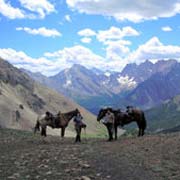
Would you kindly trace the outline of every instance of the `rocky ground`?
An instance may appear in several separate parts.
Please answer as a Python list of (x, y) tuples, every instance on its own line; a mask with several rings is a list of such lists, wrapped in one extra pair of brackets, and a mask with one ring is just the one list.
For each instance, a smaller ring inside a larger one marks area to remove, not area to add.
[(38, 179), (47, 180), (106, 180), (127, 180), (180, 180), (180, 133), (151, 135), (147, 135), (140, 138), (134, 137), (128, 138), (124, 137), (112, 142), (108, 142), (104, 139), (83, 139), (82, 143), (74, 144), (74, 138), (64, 138), (49, 136), (44, 139), (37, 135), (34, 136), (32, 133), (12, 130), (6, 130), (0, 129), (0, 180), (16, 179), (19, 180), (34, 180)]

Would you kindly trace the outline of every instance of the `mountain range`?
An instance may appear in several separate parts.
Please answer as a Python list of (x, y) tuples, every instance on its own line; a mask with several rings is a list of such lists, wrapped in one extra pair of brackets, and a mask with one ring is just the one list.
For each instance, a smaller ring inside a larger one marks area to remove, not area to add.
[(25, 71), (34, 79), (45, 85), (54, 89), (66, 96), (76, 101), (76, 102), (89, 110), (94, 113), (97, 113), (99, 109), (104, 106), (123, 107), (130, 105), (137, 106), (144, 109), (148, 109), (160, 104), (164, 101), (173, 97), (180, 94), (180, 85), (178, 80), (180, 76), (180, 64), (175, 60), (169, 59), (171, 60), (159, 60), (155, 63), (153, 63), (148, 60), (138, 65), (134, 63), (126, 65), (126, 67), (120, 72), (105, 72), (101, 70), (97, 69), (89, 69), (80, 65), (76, 64), (71, 67), (60, 72), (56, 76), (46, 77), (38, 73), (33, 73)]
[[(6, 61), (0, 58), (0, 128), (10, 128), (27, 130), (31, 130), (35, 125), (38, 115), (45, 113), (47, 110), (55, 114), (60, 110), (62, 112), (67, 112), (78, 108), (82, 114), (85, 122), (88, 126), (87, 133), (93, 135), (101, 132), (101, 128), (96, 121), (95, 116), (68, 98), (55, 91), (40, 84), (35, 81), (27, 75), (27, 74), (16, 68)], [(75, 131), (74, 132), (73, 121), (66, 131), (66, 135), (70, 136), (74, 135)], [(49, 128), (47, 133), (56, 134), (60, 134), (59, 130), (56, 130)]]
[(146, 80), (141, 83), (131, 92), (126, 96), (126, 100), (130, 103), (134, 105), (138, 105), (140, 107), (145, 109), (150, 108), (159, 104), (160, 104), (166, 100), (170, 99), (179, 94), (180, 94), (180, 80), (179, 82), (180, 76), (180, 63), (174, 62), (172, 66), (171, 61), (170, 64), (171, 66), (167, 68), (167, 65), (166, 68), (162, 72), (160, 71), (156, 73), (151, 76)]
[[(175, 60), (161, 60), (153, 63), (148, 60), (141, 64), (129, 64), (120, 72), (104, 72), (98, 69), (87, 69), (87, 68), (77, 64), (60, 72), (56, 76), (47, 77), (39, 73), (35, 73), (22, 69), (17, 69), (7, 62), (1, 59), (0, 60), (0, 113), (0, 127), (7, 127), (23, 129), (32, 129), (38, 114), (45, 112), (47, 109), (55, 113), (60, 109), (63, 112), (71, 110), (77, 107), (81, 110), (88, 126), (89, 133), (93, 134), (97, 132), (95, 117), (83, 108), (72, 101), (71, 98), (96, 114), (101, 106), (113, 106), (116, 108), (124, 107), (127, 105), (133, 105), (144, 109), (148, 122), (148, 130), (157, 132), (166, 130), (173, 131), (179, 128), (180, 104), (179, 98), (180, 92), (180, 64)], [(68, 134), (73, 135), (72, 123), (68, 132)], [(55, 89), (55, 91), (49, 88)]]

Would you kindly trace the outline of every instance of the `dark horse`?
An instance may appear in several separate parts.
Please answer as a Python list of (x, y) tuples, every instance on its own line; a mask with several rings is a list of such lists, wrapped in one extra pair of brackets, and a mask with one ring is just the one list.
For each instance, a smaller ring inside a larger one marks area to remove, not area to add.
[[(57, 128), (61, 128), (61, 137), (64, 137), (65, 133), (65, 129), (68, 125), (70, 121), (73, 117), (77, 116), (77, 114), (80, 114), (80, 111), (77, 109), (74, 110), (66, 113), (59, 113), (51, 118), (46, 118), (46, 114), (40, 115), (37, 120), (34, 130), (34, 132), (35, 134), (37, 130), (40, 131), (40, 126), (41, 128), (41, 134), (42, 136), (46, 136), (46, 130), (47, 126), (49, 126), (53, 128)], [(56, 122), (54, 127), (54, 123), (52, 122)]]
[[(115, 110), (111, 108), (100, 109), (99, 113), (97, 117), (97, 121), (99, 121), (105, 117), (107, 112), (109, 111), (114, 114), (115, 119), (114, 120), (114, 126), (115, 138), (117, 141), (117, 134), (118, 126), (124, 127), (123, 126), (132, 122), (136, 122), (138, 126), (139, 130), (138, 136), (142, 136), (144, 135), (144, 131), (146, 128), (146, 121), (145, 116), (143, 111), (139, 109), (131, 107), (132, 108), (128, 107), (126, 112), (122, 112), (121, 110)], [(112, 135), (109, 130), (108, 124), (105, 124), (108, 130), (109, 136), (110, 137), (112, 137)]]

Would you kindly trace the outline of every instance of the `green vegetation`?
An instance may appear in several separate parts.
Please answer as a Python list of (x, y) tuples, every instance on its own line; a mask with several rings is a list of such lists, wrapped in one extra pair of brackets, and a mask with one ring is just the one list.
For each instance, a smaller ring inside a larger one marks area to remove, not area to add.
[(179, 96), (174, 97), (174, 98), (159, 106), (146, 111), (145, 113), (148, 121), (148, 130), (153, 131), (159, 130), (172, 128), (177, 126), (180, 125), (180, 96)]

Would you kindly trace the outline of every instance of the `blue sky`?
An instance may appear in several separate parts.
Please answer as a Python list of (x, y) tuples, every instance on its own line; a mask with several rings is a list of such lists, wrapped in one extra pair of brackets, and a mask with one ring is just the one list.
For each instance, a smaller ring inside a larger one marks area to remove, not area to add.
[(124, 66), (129, 63), (140, 63), (148, 59), (154, 61), (161, 59), (167, 59), (172, 58), (180, 60), (180, 0), (158, 0), (146, 0), (148, 1), (138, 0), (134, 1), (130, 0), (62, 0), (0, 0), (0, 57), (4, 58), (16, 66), (21, 68), (25, 68), (34, 72), (39, 71), (46, 75), (52, 75), (75, 64), (81, 64), (88, 68), (95, 67), (105, 70), (112, 70), (121, 71)]

